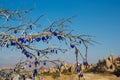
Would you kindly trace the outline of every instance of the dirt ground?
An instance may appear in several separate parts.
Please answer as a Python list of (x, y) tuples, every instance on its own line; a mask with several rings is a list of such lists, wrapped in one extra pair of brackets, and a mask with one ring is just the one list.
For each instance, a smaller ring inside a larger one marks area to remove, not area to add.
[[(120, 77), (116, 77), (115, 75), (107, 74), (97, 74), (89, 73), (85, 73), (84, 75), (84, 79), (79, 79), (82, 80), (120, 80)], [(72, 74), (74, 75), (62, 75), (59, 77), (54, 78), (51, 76), (46, 76), (42, 78), (41, 76), (42, 79), (35, 79), (38, 80), (79, 80), (77, 74)], [(29, 80), (29, 79), (28, 78), (28, 80)]]

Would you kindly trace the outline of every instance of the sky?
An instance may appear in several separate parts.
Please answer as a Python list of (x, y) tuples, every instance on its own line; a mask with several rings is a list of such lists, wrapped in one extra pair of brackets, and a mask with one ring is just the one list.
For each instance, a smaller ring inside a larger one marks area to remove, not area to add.
[[(63, 18), (67, 18), (75, 15), (77, 17), (72, 20), (73, 21), (70, 28), (73, 29), (75, 34), (88, 34), (94, 36), (93, 39), (94, 40), (98, 42), (99, 42), (99, 44), (89, 45), (88, 54), (88, 59), (90, 63), (96, 63), (98, 60), (99, 59), (106, 57), (107, 58), (110, 54), (114, 54), (116, 58), (119, 54), (120, 56), (120, 35), (119, 37), (120, 31), (120, 0), (0, 0), (0, 6), (2, 6), (4, 8), (8, 8), (11, 10), (17, 9), (21, 9), (23, 6), (25, 10), (33, 7), (36, 8), (27, 16), (34, 20), (36, 18), (42, 14), (46, 14), (42, 22), (44, 24), (49, 24), (53, 21)], [(19, 56), (20, 52), (16, 53), (14, 50), (10, 52), (8, 49), (8, 51), (4, 51), (7, 49), (1, 49), (0, 56), (0, 64), (5, 64), (10, 62), (13, 63), (14, 63), (21, 58), (17, 57)], [(75, 58), (72, 58), (73, 54), (68, 54), (62, 59), (68, 58), (68, 60), (73, 61), (71, 60)], [(68, 57), (69, 55), (69, 59)]]

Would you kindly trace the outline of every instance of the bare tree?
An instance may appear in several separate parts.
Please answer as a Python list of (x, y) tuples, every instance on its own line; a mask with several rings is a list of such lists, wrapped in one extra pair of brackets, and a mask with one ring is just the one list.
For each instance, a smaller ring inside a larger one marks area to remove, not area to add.
[[(79, 57), (80, 55), (84, 62), (82, 63), (87, 66), (88, 64), (87, 58), (88, 50), (88, 44), (91, 44), (95, 42), (92, 40), (91, 39), (92, 36), (84, 34), (77, 35), (73, 35), (71, 30), (67, 29), (70, 27), (67, 25), (72, 23), (71, 19), (75, 17), (76, 16), (69, 17), (71, 18), (57, 20), (50, 24), (48, 27), (44, 28), (44, 30), (41, 30), (41, 25), (37, 22), (45, 15), (41, 15), (34, 21), (29, 20), (26, 22), (23, 21), (24, 15), (25, 14), (31, 11), (33, 9), (28, 10), (24, 10), (20, 11), (16, 10), (15, 11), (11, 11), (4, 9), (1, 6), (0, 11), (0, 18), (2, 22), (0, 24), (0, 47), (4, 47), (8, 48), (10, 47), (14, 47), (17, 49), (21, 50), (21, 53), (25, 55), (27, 59), (25, 62), (29, 62), (29, 64), (34, 64), (34, 68), (35, 66), (33, 73), (36, 77), (38, 72), (36, 68), (38, 67), (40, 63), (44, 63), (42, 64), (46, 65), (46, 62), (51, 62), (55, 64), (57, 64), (57, 62), (63, 62), (59, 60), (49, 60), (49, 54), (56, 53), (65, 53), (70, 50), (69, 49), (69, 48), (73, 49), (74, 52), (76, 56), (76, 64), (78, 67), (79, 62), (78, 59)], [(62, 48), (61, 46), (53, 47), (52, 48), (49, 44), (45, 44), (48, 46), (44, 49), (39, 49), (37, 46), (37, 48), (33, 45), (38, 45), (37, 43), (41, 41), (41, 42), (48, 43), (52, 40), (53, 37), (61, 43), (62, 42), (64, 42), (66, 46), (66, 48)], [(78, 47), (82, 44), (83, 44), (85, 48), (85, 54), (83, 53), (81, 53), (81, 49)], [(10, 21), (21, 22), (21, 24), (9, 25), (9, 23)], [(21, 66), (24, 62), (21, 62), (21, 61), (16, 65), (17, 69), (19, 66), (21, 69)], [(36, 28), (40, 31), (32, 34), (29, 32), (35, 31), (35, 27)], [(25, 78), (25, 75), (20, 74), (22, 75), (22, 78)], [(45, 57), (46, 59), (47, 60), (43, 60), (42, 57)], [(77, 70), (78, 72), (80, 71), (78, 70)]]

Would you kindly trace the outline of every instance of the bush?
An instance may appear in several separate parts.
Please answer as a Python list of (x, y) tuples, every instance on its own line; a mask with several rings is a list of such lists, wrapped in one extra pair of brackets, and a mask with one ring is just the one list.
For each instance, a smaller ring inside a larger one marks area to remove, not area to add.
[(120, 77), (120, 67), (118, 67), (114, 72), (114, 74), (118, 77)]

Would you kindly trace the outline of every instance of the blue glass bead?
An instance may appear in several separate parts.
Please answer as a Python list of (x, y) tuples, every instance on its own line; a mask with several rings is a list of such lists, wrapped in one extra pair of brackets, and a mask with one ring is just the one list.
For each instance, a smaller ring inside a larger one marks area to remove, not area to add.
[(9, 45), (8, 42), (6, 46), (8, 49)]
[(52, 53), (54, 53), (54, 49), (49, 51)]
[(16, 42), (11, 41), (11, 46), (15, 46), (16, 44)]
[(27, 51), (25, 51), (24, 54), (27, 55)]
[(32, 25), (29, 25), (29, 27), (32, 31)]
[(38, 52), (37, 55), (40, 56), (40, 52)]
[(46, 39), (49, 39), (49, 36), (46, 36)]
[(52, 32), (53, 32), (53, 29), (51, 27), (49, 31)]
[(14, 30), (15, 35), (17, 32), (17, 30)]
[(23, 38), (19, 38), (18, 41), (23, 42), (25, 40)]
[(37, 65), (40, 63), (37, 61), (36, 60), (34, 64)]
[(43, 35), (42, 40), (43, 41), (45, 41), (45, 37)]
[(16, 69), (12, 70), (15, 72), (16, 72)]
[(80, 71), (80, 69), (77, 69), (78, 74)]
[(57, 36), (57, 33), (56, 32), (52, 33), (55, 35), (53, 36)]
[(82, 78), (83, 76), (82, 72), (79, 76), (80, 77)]
[(23, 48), (22, 53), (25, 53), (27, 51), (24, 49)]
[(22, 78), (25, 79), (26, 78), (25, 75), (22, 75)]
[(37, 74), (33, 73), (33, 77), (35, 77), (35, 75)]
[(30, 39), (26, 39), (26, 42), (30, 42)]
[(57, 55), (57, 50), (55, 52)]
[(46, 61), (44, 61), (43, 65), (46, 65)]
[(86, 65), (86, 62), (83, 62), (83, 65)]
[(58, 36), (58, 39), (60, 40), (64, 39), (60, 36)]
[(79, 41), (80, 44), (83, 42)]
[(31, 67), (31, 65), (28, 66)]
[(83, 64), (85, 66), (89, 65), (88, 64), (88, 62), (84, 61)]
[(30, 75), (30, 79), (33, 79), (32, 75), (31, 77)]
[(44, 53), (48, 54), (50, 52), (47, 51)]
[(36, 69), (34, 69), (34, 73), (37, 74), (38, 72), (38, 70)]
[(72, 48), (76, 47), (72, 44), (70, 44), (70, 47)]
[(54, 49), (52, 51), (54, 54)]
[(26, 43), (26, 40), (23, 38), (19, 38), (18, 42), (19, 41), (22, 43)]
[(23, 38), (23, 42), (21, 43), (26, 43), (28, 41)]
[(6, 36), (2, 36), (1, 39), (4, 39), (5, 37)]
[(60, 69), (60, 67), (58, 66), (55, 67), (58, 69)]
[(29, 58), (31, 56), (28, 54), (26, 54), (26, 57)]
[(6, 20), (9, 21), (9, 19)]
[(50, 50), (51, 54), (53, 51), (54, 50)]
[(38, 42), (42, 39), (40, 38), (39, 38), (34, 39)]
[(32, 56), (30, 56), (30, 59), (32, 59)]

